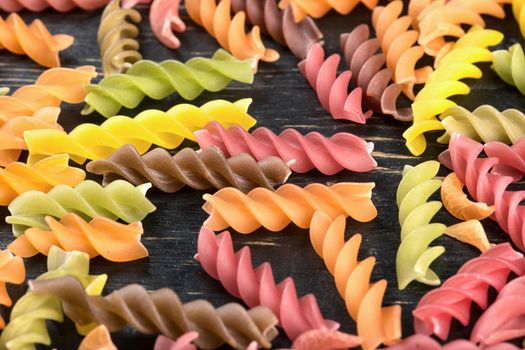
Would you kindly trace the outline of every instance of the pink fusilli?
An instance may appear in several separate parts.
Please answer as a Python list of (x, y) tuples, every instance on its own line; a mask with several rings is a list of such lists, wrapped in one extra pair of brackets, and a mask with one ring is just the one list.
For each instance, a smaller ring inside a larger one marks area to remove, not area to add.
[(453, 341), (443, 345), (441, 345), (436, 341), (430, 337), (423, 335), (417, 334), (406, 338), (397, 344), (387, 348), (391, 350), (518, 350), (522, 349), (512, 344), (504, 343), (482, 348), (482, 349), (471, 342), (463, 339)]
[[(197, 347), (195, 345), (191, 344), (194, 340), (198, 338), (199, 334), (195, 331), (191, 331), (181, 336), (175, 340), (173, 340), (163, 335), (159, 335), (155, 341), (154, 350), (197, 350)], [(255, 342), (255, 343), (257, 347), (257, 343)]]
[(511, 176), (515, 181), (519, 181), (525, 174), (525, 139), (520, 139), (516, 144), (509, 146), (500, 142), (489, 142), (484, 145), (484, 150), (488, 157), (492, 157), (497, 158), (499, 162), (494, 167), (491, 172), (494, 174), (499, 175)]

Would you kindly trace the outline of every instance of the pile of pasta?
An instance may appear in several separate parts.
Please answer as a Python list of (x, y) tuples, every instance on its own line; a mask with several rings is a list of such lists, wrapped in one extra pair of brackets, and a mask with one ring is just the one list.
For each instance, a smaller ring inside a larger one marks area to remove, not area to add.
[[(472, 79), (481, 79), (486, 62), (503, 81), (525, 94), (525, 54), (520, 44), (491, 51), (503, 41), (504, 33), (486, 27), (486, 17), (505, 18), (506, 3), (525, 35), (525, 0), (393, 0), (382, 6), (375, 0), (185, 0), (182, 7), (194, 23), (215, 39), (220, 47), (211, 57), (194, 57), (184, 62), (172, 59), (159, 62), (144, 59), (140, 51), (140, 13), (134, 6), (149, 6), (150, 27), (161, 45), (182, 51), (186, 25), (179, 15), (181, 0), (0, 0), (0, 9), (10, 14), (0, 20), (0, 46), (7, 54), (24, 55), (45, 68), (34, 82), (11, 92), (0, 89), (0, 206), (7, 206), (6, 222), (12, 226), (13, 241), (0, 251), (0, 303), (11, 317), (0, 320), (0, 349), (21, 350), (53, 345), (47, 322), (70, 319), (83, 337), (79, 350), (117, 350), (110, 334), (128, 327), (134, 332), (157, 335), (154, 350), (215, 349), (224, 346), (239, 349), (269, 348), (280, 332), (290, 340), (290, 349), (426, 349), (519, 349), (512, 343), (525, 336), (525, 190), (518, 189), (525, 174), (525, 115), (515, 108), (500, 111), (486, 104), (471, 111), (457, 105), (452, 96), (469, 94)], [(350, 230), (354, 222), (368, 223), (377, 217), (373, 182), (338, 182), (295, 184), (289, 176), (313, 171), (329, 176), (344, 172), (368, 173), (377, 169), (373, 143), (346, 131), (327, 136), (315, 131), (304, 134), (290, 127), (279, 133), (257, 123), (250, 111), (251, 98), (234, 101), (215, 99), (198, 106), (189, 102), (205, 92), (216, 93), (233, 83), (252, 84), (259, 66), (277, 64), (283, 47), (297, 58), (298, 72), (315, 91), (321, 105), (333, 118), (364, 125), (373, 116), (389, 116), (407, 127), (403, 135), (409, 152), (418, 157), (426, 151), (428, 132), (441, 131), (437, 141), (449, 146), (438, 158), (403, 167), (396, 192), (399, 234), (395, 264), (398, 293), (417, 282), (429, 288), (412, 312), (414, 335), (402, 339), (402, 305), (384, 303), (388, 281), (374, 278), (375, 256), (359, 259), (363, 236)], [(203, 298), (184, 302), (169, 287), (151, 291), (135, 283), (112, 291), (103, 291), (109, 276), (90, 274), (90, 259), (100, 256), (110, 264), (141, 260), (150, 254), (142, 240), (151, 228), (141, 222), (157, 209), (147, 196), (153, 191), (174, 195), (183, 188), (202, 192), (203, 209), (208, 215), (198, 233), (195, 259), (207, 275), (238, 301), (216, 307)], [(236, 236), (261, 230), (281, 232), (290, 224), (308, 231), (312, 248), (323, 261), (357, 333), (340, 332), (340, 322), (326, 318), (315, 294), (299, 294), (293, 275), (277, 281), (270, 262), (254, 265), (250, 246), (234, 249)], [(70, 11), (77, 7), (88, 12), (102, 8), (97, 36), (103, 78), (95, 84), (96, 66), (60, 67), (60, 58), (75, 41), (68, 34), (52, 34), (40, 19), (26, 24), (16, 11)], [(332, 10), (347, 17), (357, 5), (370, 9), (370, 25), (364, 23), (340, 35), (340, 52), (327, 55), (316, 20)], [(442, 281), (432, 264), (448, 252), (434, 241), (444, 235), (475, 247), (480, 255), (464, 263), (455, 274)], [(66, 132), (59, 122), (62, 104), (84, 104), (81, 114), (96, 113), (106, 119), (101, 123), (83, 123)], [(118, 114), (122, 108), (137, 109), (146, 97), (156, 102), (175, 95), (177, 103), (167, 110), (147, 109), (132, 117)], [(47, 256), (47, 272), (27, 280), (24, 260), (39, 254)], [(491, 244), (483, 225), (490, 218), (499, 224), (509, 243)], [(447, 343), (452, 327), (473, 327), (469, 338)], [(27, 283), (27, 293), (12, 301), (6, 285)], [(458, 221), (450, 226), (440, 223), (438, 213), (446, 211)], [(472, 305), (481, 310), (481, 316), (471, 321)], [(269, 47), (271, 39), (282, 46)]]

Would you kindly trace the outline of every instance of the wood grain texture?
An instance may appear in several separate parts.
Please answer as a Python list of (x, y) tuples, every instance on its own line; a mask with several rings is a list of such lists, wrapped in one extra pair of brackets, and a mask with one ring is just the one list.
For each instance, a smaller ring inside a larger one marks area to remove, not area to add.
[[(316, 172), (292, 175), (289, 182), (304, 185), (314, 182), (373, 181), (377, 184), (373, 198), (380, 214), (372, 223), (348, 222), (347, 235), (357, 232), (364, 234), (360, 258), (372, 255), (377, 256), (374, 279), (385, 278), (389, 281), (385, 304), (400, 303), (403, 307), (403, 332), (405, 336), (413, 333), (411, 311), (429, 287), (413, 282), (403, 293), (396, 290), (395, 255), (400, 240), (395, 193), (404, 164), (414, 165), (424, 160), (434, 159), (446, 147), (430, 141), (428, 151), (421, 157), (410, 157), (401, 135), (408, 125), (383, 117), (373, 117), (365, 126), (333, 120), (320, 105), (315, 94), (297, 69), (297, 59), (282, 47), (266, 39), (267, 43), (281, 52), (281, 59), (273, 64), (262, 63), (252, 86), (233, 84), (221, 93), (205, 93), (193, 102), (199, 104), (218, 98), (233, 100), (248, 97), (255, 99), (250, 111), (258, 120), (258, 124), (279, 132), (290, 126), (304, 132), (315, 130), (327, 135), (342, 131), (352, 132), (374, 142), (379, 169), (365, 174), (357, 174), (346, 171), (328, 177)], [(144, 221), (144, 240), (151, 257), (134, 262), (117, 264), (97, 258), (92, 261), (92, 273), (109, 273), (107, 292), (130, 283), (140, 283), (150, 290), (168, 286), (175, 290), (184, 301), (207, 297), (215, 306), (234, 301), (215, 280), (208, 277), (194, 260), (198, 230), (206, 216), (202, 208), (202, 193), (186, 189), (172, 195), (152, 191), (147, 195), (159, 209)], [(277, 234), (262, 230), (250, 235), (234, 235), (235, 246), (250, 245), (255, 263), (271, 261), (278, 281), (292, 275), (301, 295), (311, 292), (315, 294), (326, 317), (339, 321), (344, 331), (355, 332), (355, 325), (348, 316), (330, 275), (310, 245), (307, 231), (290, 227)], [(48, 11), (39, 14), (21, 13), (25, 20), (41, 17), (52, 33), (67, 33), (75, 36), (75, 44), (61, 55), (63, 66), (70, 67), (92, 63), (100, 71), (96, 32), (102, 10), (94, 12), (75, 11), (65, 14)], [(189, 28), (180, 36), (182, 48), (174, 52), (160, 45), (149, 29), (147, 7), (139, 7), (143, 18), (139, 40), (144, 58), (160, 61), (172, 58), (185, 60), (195, 56), (211, 56), (218, 45), (204, 30), (193, 25), (183, 9), (181, 13)], [(485, 63), (483, 80), (469, 81), (473, 91), (469, 96), (456, 98), (457, 102), (470, 109), (487, 102), (500, 109), (512, 107), (525, 110), (525, 99), (518, 91), (502, 82)], [(0, 52), (0, 85), (13, 88), (32, 83), (43, 69), (24, 57), (17, 57), (7, 52)], [(327, 53), (339, 52), (339, 34), (351, 30), (360, 23), (370, 23), (370, 12), (360, 5), (351, 15), (343, 16), (332, 13), (317, 22), (325, 35)], [(448, 251), (432, 266), (443, 280), (451, 275), (468, 259), (479, 254), (475, 249), (444, 236), (434, 243), (444, 245)], [(70, 321), (63, 324), (50, 324), (54, 348), (74, 350), (81, 340)], [(127, 330), (113, 335), (116, 344), (122, 349), (150, 349), (156, 337), (141, 335)], [(59, 122), (68, 130), (83, 122), (101, 123), (104, 119), (96, 116), (80, 116), (81, 105), (64, 107)], [(507, 35), (501, 47), (505, 47), (519, 40), (519, 30), (508, 7), (505, 21), (487, 20), (488, 27), (499, 29)], [(145, 100), (137, 111), (120, 111), (125, 115), (133, 115), (143, 109), (154, 108), (166, 110), (174, 104), (184, 102), (180, 98), (173, 97), (160, 101)], [(33, 278), (45, 271), (45, 256), (27, 259), (27, 278)], [(506, 241), (507, 237), (494, 222), (485, 219), (484, 224), (492, 243)], [(9, 225), (2, 222), (0, 226), (0, 244), (3, 248), (13, 239)], [(442, 210), (433, 221), (450, 224), (458, 222)], [(454, 323), (451, 338), (466, 336), (469, 331)], [(25, 291), (26, 286), (8, 286), (15, 300)], [(277, 347), (289, 344), (283, 336), (274, 343)], [(2, 207), (0, 214), (4, 218), (9, 212)], [(435, 141), (435, 134), (428, 138)]]

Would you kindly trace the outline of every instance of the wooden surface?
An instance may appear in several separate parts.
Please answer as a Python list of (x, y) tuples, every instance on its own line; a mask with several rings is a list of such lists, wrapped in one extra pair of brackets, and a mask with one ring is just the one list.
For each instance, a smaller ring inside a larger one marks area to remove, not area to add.
[[(278, 48), (282, 55), (280, 60), (273, 64), (262, 63), (252, 86), (233, 84), (218, 94), (205, 93), (193, 102), (198, 105), (216, 98), (232, 100), (249, 97), (254, 99), (250, 112), (258, 119), (258, 124), (279, 132), (288, 127), (296, 128), (302, 132), (317, 131), (327, 135), (343, 131), (355, 133), (375, 143), (374, 155), (380, 167), (371, 173), (357, 174), (347, 171), (328, 177), (314, 171), (307, 174), (293, 174), (288, 182), (303, 185), (313, 182), (376, 181), (373, 199), (380, 213), (373, 222), (362, 224), (348, 220), (347, 235), (360, 231), (364, 238), (359, 257), (375, 256), (377, 260), (373, 276), (375, 280), (386, 278), (389, 282), (384, 304), (400, 303), (403, 308), (403, 335), (413, 333), (411, 311), (429, 287), (414, 282), (404, 291), (398, 291), (396, 283), (395, 260), (399, 237), (395, 192), (404, 164), (414, 165), (424, 160), (434, 159), (446, 147), (430, 141), (428, 151), (420, 159), (409, 155), (401, 135), (408, 125), (385, 117), (373, 117), (365, 126), (333, 120), (320, 105), (315, 94), (297, 70), (297, 60), (286, 49), (266, 40), (270, 46)], [(183, 302), (205, 297), (217, 306), (233, 301), (218, 282), (208, 277), (194, 259), (199, 228), (207, 216), (202, 209), (202, 192), (186, 189), (172, 195), (151, 191), (148, 195), (158, 209), (144, 221), (144, 242), (150, 253), (149, 258), (134, 262), (115, 264), (99, 258), (92, 260), (92, 274), (107, 273), (109, 277), (105, 293), (130, 283), (139, 283), (150, 289), (169, 287), (178, 292)], [(314, 292), (326, 317), (340, 322), (344, 331), (355, 332), (355, 324), (348, 316), (330, 275), (310, 245), (307, 231), (288, 226), (282, 233), (272, 233), (262, 230), (250, 235), (234, 235), (235, 246), (250, 245), (256, 265), (266, 260), (272, 263), (277, 281), (293, 275), (300, 295)], [(100, 11), (93, 12), (76, 11), (66, 14), (49, 11), (36, 15), (24, 11), (22, 15), (25, 20), (41, 17), (53, 33), (67, 33), (75, 36), (75, 44), (61, 55), (63, 66), (72, 67), (91, 63), (100, 71), (96, 34)], [(186, 60), (195, 56), (211, 56), (218, 46), (203, 30), (192, 24), (183, 9), (181, 14), (189, 29), (181, 36), (182, 48), (174, 52), (157, 43), (149, 27), (146, 7), (139, 7), (143, 17), (140, 37), (141, 51), (145, 58), (154, 60), (175, 59)], [(487, 102), (501, 109), (514, 107), (525, 111), (525, 100), (516, 90), (500, 81), (487, 64), (483, 64), (484, 79), (468, 82), (472, 87), (471, 95), (454, 100), (470, 109)], [(13, 88), (32, 83), (43, 69), (24, 57), (17, 57), (7, 52), (0, 54), (0, 85)], [(326, 47), (329, 53), (339, 52), (338, 36), (359, 24), (370, 22), (370, 12), (360, 6), (355, 12), (345, 17), (332, 13), (317, 22), (325, 35)], [(433, 243), (446, 246), (446, 252), (432, 267), (443, 280), (449, 277), (467, 260), (479, 254), (475, 249), (447, 237), (442, 237)], [(70, 322), (50, 325), (54, 347), (61, 349), (75, 349), (81, 339)], [(113, 335), (114, 342), (123, 349), (150, 349), (155, 338), (127, 330)], [(101, 123), (104, 118), (93, 116), (80, 116), (81, 105), (63, 107), (59, 121), (68, 130), (83, 122)], [(506, 37), (502, 48), (518, 40), (519, 32), (508, 7), (505, 21), (487, 20), (488, 26), (504, 31)], [(183, 100), (173, 97), (162, 101), (145, 100), (138, 111), (121, 111), (125, 115), (133, 115), (142, 109), (155, 108), (165, 110)], [(45, 256), (27, 259), (27, 278), (33, 278), (45, 271)], [(507, 237), (494, 222), (485, 220), (484, 225), (493, 243), (506, 241)], [(13, 239), (9, 225), (2, 222), (0, 226), (0, 243), (3, 248)], [(454, 321), (451, 339), (467, 335), (468, 331)], [(457, 222), (442, 210), (433, 221), (451, 224)], [(25, 291), (26, 287), (9, 285), (8, 289), (15, 300)], [(278, 348), (289, 342), (282, 336), (274, 343)], [(0, 211), (2, 218), (9, 212), (3, 207)], [(429, 140), (435, 140), (436, 135), (430, 135)]]

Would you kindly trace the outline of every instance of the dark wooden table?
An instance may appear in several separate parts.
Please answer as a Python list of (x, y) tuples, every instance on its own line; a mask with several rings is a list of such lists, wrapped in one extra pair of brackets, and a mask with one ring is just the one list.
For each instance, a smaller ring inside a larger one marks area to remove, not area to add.
[[(334, 121), (320, 105), (313, 91), (298, 71), (296, 58), (284, 48), (274, 44), (268, 38), (267, 43), (281, 52), (281, 59), (273, 64), (262, 63), (252, 86), (233, 84), (218, 94), (206, 93), (193, 102), (198, 105), (216, 98), (231, 100), (250, 97), (254, 100), (250, 111), (258, 120), (258, 126), (268, 127), (277, 133), (290, 126), (304, 133), (316, 130), (328, 136), (341, 131), (351, 132), (375, 143), (374, 155), (379, 165), (377, 170), (363, 174), (344, 171), (334, 176), (324, 176), (316, 171), (301, 175), (294, 173), (288, 181), (302, 186), (312, 182), (372, 181), (376, 183), (373, 199), (380, 213), (374, 221), (364, 224), (348, 220), (347, 236), (360, 231), (364, 238), (359, 257), (375, 256), (377, 260), (373, 276), (374, 280), (386, 278), (389, 284), (384, 303), (388, 305), (396, 303), (403, 306), (403, 335), (407, 336), (413, 333), (411, 312), (421, 297), (432, 288), (413, 282), (405, 291), (399, 291), (396, 284), (395, 259), (400, 234), (395, 201), (395, 193), (404, 164), (414, 165), (435, 158), (446, 147), (431, 141), (423, 157), (412, 157), (405, 147), (402, 133), (409, 125), (376, 115), (365, 126), (343, 121)], [(203, 192), (185, 189), (171, 196), (154, 190), (147, 194), (158, 209), (144, 221), (145, 234), (143, 240), (150, 253), (148, 258), (133, 262), (116, 264), (99, 258), (92, 260), (91, 273), (107, 273), (109, 277), (105, 294), (129, 283), (139, 283), (150, 289), (165, 287), (173, 288), (185, 302), (204, 297), (217, 306), (236, 300), (227, 293), (218, 282), (207, 276), (193, 257), (196, 252), (197, 234), (207, 214), (201, 209)], [(349, 317), (324, 264), (311, 247), (307, 231), (292, 226), (279, 233), (272, 233), (262, 230), (250, 235), (234, 235), (235, 247), (251, 246), (255, 264), (271, 261), (277, 281), (293, 275), (300, 295), (314, 292), (326, 317), (340, 322), (344, 331), (355, 332), (355, 324)], [(66, 14), (49, 11), (38, 14), (22, 12), (25, 21), (40, 17), (53, 33), (67, 33), (75, 36), (75, 44), (61, 55), (63, 66), (95, 65), (100, 73), (100, 64), (96, 36), (101, 10), (93, 12), (74, 11)], [(186, 60), (195, 56), (210, 56), (219, 46), (204, 30), (192, 24), (183, 8), (181, 14), (189, 29), (181, 36), (182, 48), (173, 52), (159, 44), (149, 28), (147, 7), (139, 7), (143, 17), (140, 36), (141, 52), (145, 58), (159, 61), (167, 59)], [(511, 108), (525, 109), (525, 99), (513, 88), (503, 83), (490, 69), (488, 64), (483, 64), (484, 79), (467, 81), (472, 88), (470, 96), (454, 98), (459, 103), (470, 110), (485, 102), (500, 109)], [(44, 69), (24, 57), (17, 57), (5, 51), (0, 54), (0, 85), (13, 88), (32, 83)], [(360, 5), (351, 15), (343, 16), (332, 13), (317, 22), (324, 33), (327, 53), (339, 52), (339, 34), (351, 30), (360, 23), (370, 23), (371, 13)], [(467, 260), (478, 255), (476, 249), (444, 236), (433, 243), (446, 246), (446, 253), (434, 263), (433, 268), (443, 280), (452, 275)], [(49, 324), (55, 349), (75, 349), (81, 339), (70, 321), (60, 324)], [(127, 330), (113, 335), (116, 345), (123, 349), (150, 349), (155, 338)], [(101, 123), (104, 119), (96, 116), (80, 116), (81, 105), (63, 106), (59, 122), (68, 130), (83, 122)], [(518, 28), (507, 7), (508, 18), (503, 21), (487, 19), (488, 27), (504, 31), (506, 38), (500, 47), (505, 47), (521, 39)], [(151, 108), (166, 110), (175, 104), (183, 102), (180, 98), (174, 97), (159, 101), (146, 100), (136, 111), (123, 110), (121, 114), (132, 116), (141, 110)], [(26, 260), (27, 279), (34, 278), (46, 270), (45, 257), (39, 256)], [(492, 243), (507, 241), (507, 237), (493, 221), (485, 220), (484, 225)], [(0, 226), (0, 247), (5, 247), (13, 239), (10, 226), (2, 222)], [(466, 336), (470, 332), (454, 321), (451, 339)], [(451, 224), (458, 222), (442, 210), (433, 221)], [(26, 290), (26, 286), (8, 285), (8, 289), (15, 300)], [(274, 343), (277, 347), (290, 344), (282, 335)], [(8, 215), (7, 208), (0, 208), (0, 216)], [(428, 140), (435, 140), (436, 135), (430, 135)]]

